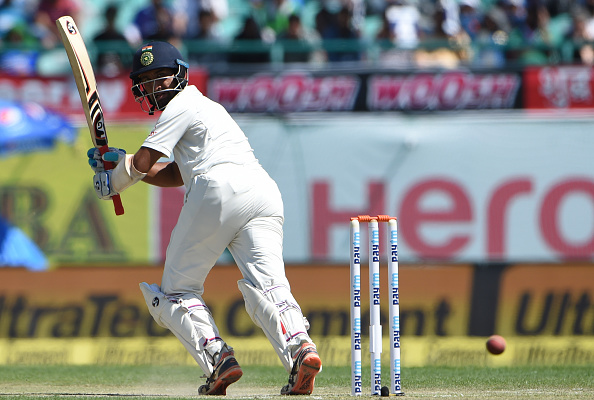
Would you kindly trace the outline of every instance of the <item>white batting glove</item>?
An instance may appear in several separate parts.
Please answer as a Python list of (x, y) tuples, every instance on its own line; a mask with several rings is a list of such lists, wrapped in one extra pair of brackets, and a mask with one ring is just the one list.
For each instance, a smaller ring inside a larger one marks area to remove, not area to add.
[(112, 169), (107, 171), (101, 171), (96, 173), (93, 178), (93, 183), (96, 194), (98, 198), (104, 200), (110, 200), (113, 196), (119, 194), (112, 188), (112, 178), (111, 180)]
[(124, 149), (109, 147), (109, 152), (104, 153), (102, 157), (98, 149), (93, 147), (88, 150), (87, 155), (89, 159), (89, 164), (95, 173), (101, 172), (105, 170), (104, 165), (104, 161), (112, 162), (116, 165), (125, 158), (126, 152)]

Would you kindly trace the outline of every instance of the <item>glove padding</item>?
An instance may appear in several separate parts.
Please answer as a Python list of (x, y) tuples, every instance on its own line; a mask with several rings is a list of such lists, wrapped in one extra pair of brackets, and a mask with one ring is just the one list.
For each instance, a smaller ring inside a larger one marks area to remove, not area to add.
[(113, 170), (101, 171), (96, 173), (93, 179), (94, 186), (97, 196), (101, 199), (106, 200), (121, 192), (132, 185), (143, 179), (148, 174), (139, 172), (134, 166), (133, 162), (134, 156), (132, 153), (124, 156), (123, 162), (120, 162)]
[(88, 162), (91, 167), (96, 174), (105, 171), (104, 161), (112, 162), (116, 165), (125, 158), (126, 152), (124, 149), (109, 147), (108, 151), (101, 156), (100, 152), (98, 148), (93, 147), (88, 150), (87, 155), (89, 159)]
[(109, 200), (114, 196), (118, 194), (112, 187), (112, 181), (111, 176), (113, 170), (108, 170), (106, 171), (100, 171), (96, 173), (93, 178), (93, 182), (95, 191), (99, 199), (105, 200)]

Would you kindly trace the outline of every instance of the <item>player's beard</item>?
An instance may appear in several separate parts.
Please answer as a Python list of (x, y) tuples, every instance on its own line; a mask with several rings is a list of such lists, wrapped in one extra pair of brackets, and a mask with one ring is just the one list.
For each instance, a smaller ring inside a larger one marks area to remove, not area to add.
[(151, 95), (149, 98), (151, 105), (155, 107), (155, 110), (163, 110), (178, 92), (173, 90), (168, 90), (163, 92), (156, 95)]

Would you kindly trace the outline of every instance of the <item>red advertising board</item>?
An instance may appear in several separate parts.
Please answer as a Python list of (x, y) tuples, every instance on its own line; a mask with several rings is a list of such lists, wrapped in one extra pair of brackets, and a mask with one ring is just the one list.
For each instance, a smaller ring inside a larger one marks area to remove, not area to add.
[(335, 111), (413, 111), (491, 109), (508, 109), (514, 107), (521, 81), (520, 75), (516, 73), (474, 73), (466, 71), (455, 71), (431, 74), (425, 73), (400, 74), (390, 73), (376, 73), (363, 70), (354, 73), (340, 72), (330, 75), (317, 75), (311, 72), (294, 72), (281, 74), (265, 73), (248, 76), (231, 77), (227, 76), (213, 76), (209, 81), (209, 92), (212, 99), (223, 104), (230, 112), (266, 112), (281, 113), (286, 112)]
[(369, 78), (367, 93), (367, 108), (372, 111), (403, 110), (452, 110), (475, 109), (500, 109), (513, 108), (520, 82), (519, 77), (515, 74), (477, 74), (466, 72), (449, 72), (434, 74), (389, 75), (376, 74)]
[[(0, 73), (0, 92), (3, 98), (17, 101), (34, 102), (67, 116), (75, 120), (84, 120), (84, 116), (79, 95), (72, 77), (68, 76), (62, 77), (36, 77), (4, 75)], [(98, 87), (101, 97), (103, 110), (107, 121), (131, 121), (146, 118), (146, 114), (134, 100), (131, 91), (131, 80), (126, 74), (111, 78), (98, 76)], [(204, 93), (206, 92), (207, 73), (199, 69), (191, 69), (190, 74), (190, 82), (195, 85)]]
[[(515, 107), (521, 82), (520, 74), (514, 72), (504, 73), (475, 73), (467, 71), (454, 71), (433, 74), (421, 73), (404, 74), (376, 73), (364, 70), (353, 72), (340, 72), (322, 75), (308, 71), (276, 73), (272, 72), (236, 76), (228, 75), (209, 75), (205, 70), (190, 69), (190, 82), (206, 94), (212, 99), (222, 104), (229, 112), (248, 113), (337, 112), (366, 111), (430, 111), (496, 109), (509, 109)], [(0, 91), (3, 97), (19, 101), (33, 101), (72, 117), (82, 119), (81, 108), (73, 80), (69, 77), (32, 77), (12, 76), (0, 74)], [(130, 121), (142, 119), (145, 115), (134, 101), (130, 89), (130, 80), (126, 74), (114, 78), (98, 77), (98, 84), (105, 116), (108, 121)], [(544, 95), (534, 98), (534, 83), (525, 92), (527, 101), (546, 103), (548, 97)], [(559, 75), (574, 73), (562, 69), (560, 74), (549, 73), (548, 80), (554, 83), (560, 80)], [(543, 80), (535, 68), (526, 73), (534, 82)], [(549, 84), (546, 89), (553, 87), (553, 94), (558, 95), (556, 85)], [(577, 99), (577, 88), (572, 86), (573, 94)], [(580, 77), (588, 70), (581, 68)]]
[(230, 112), (297, 112), (320, 111), (353, 111), (356, 98), (359, 93), (360, 79), (357, 75), (345, 74), (338, 74), (330, 76), (314, 76), (308, 73), (302, 73), (272, 74), (264, 73), (251, 76), (231, 77), (215, 77), (210, 79), (209, 86), (211, 98), (220, 103)]
[(589, 109), (594, 108), (594, 87), (592, 67), (588, 66), (556, 66), (552, 67), (529, 67), (524, 70), (524, 83), (523, 87), (524, 107), (528, 109)]

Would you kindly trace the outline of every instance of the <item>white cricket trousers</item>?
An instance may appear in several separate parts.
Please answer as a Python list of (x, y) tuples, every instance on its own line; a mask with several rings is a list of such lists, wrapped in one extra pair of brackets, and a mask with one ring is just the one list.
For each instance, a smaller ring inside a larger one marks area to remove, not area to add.
[(289, 282), (286, 278), (282, 253), (283, 239), (283, 205), (280, 192), (276, 184), (258, 163), (249, 165), (223, 164), (213, 167), (209, 172), (195, 177), (186, 195), (185, 201), (168, 245), (161, 287), (162, 292), (169, 296), (176, 296), (188, 293), (203, 294), (205, 280), (209, 272), (225, 249), (229, 248), (244, 278), (261, 290), (277, 285), (284, 285), (290, 290)]

